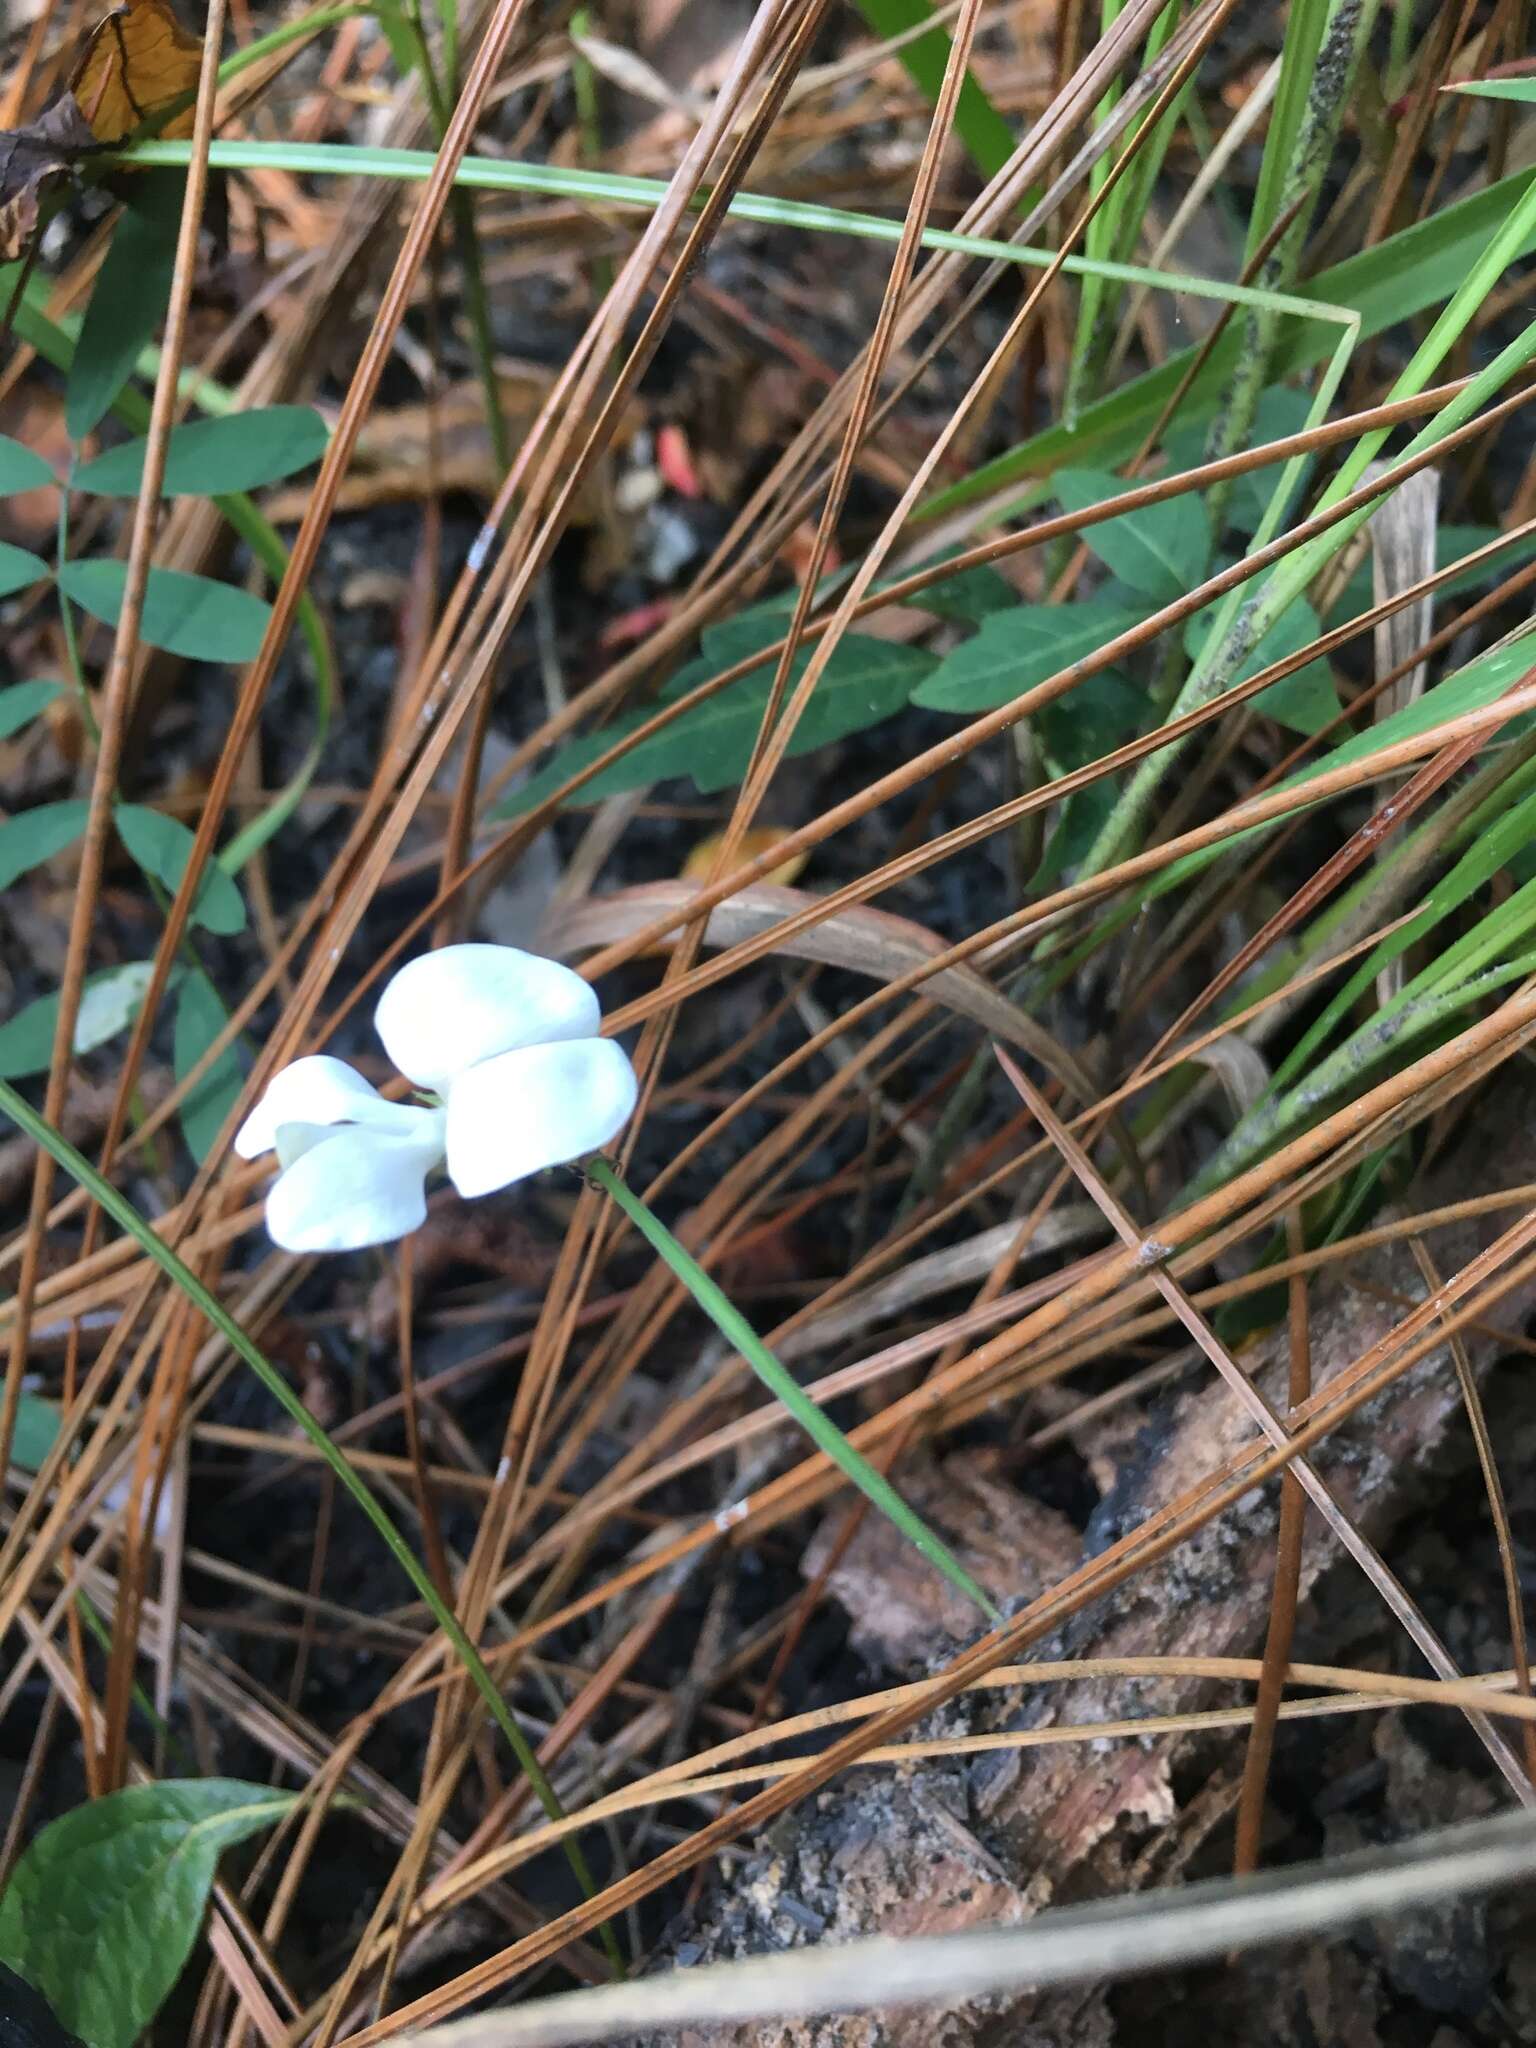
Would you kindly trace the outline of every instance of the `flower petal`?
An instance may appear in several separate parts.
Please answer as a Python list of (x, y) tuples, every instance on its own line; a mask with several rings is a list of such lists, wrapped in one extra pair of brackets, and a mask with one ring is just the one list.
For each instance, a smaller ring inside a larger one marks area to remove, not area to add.
[(414, 1106), (389, 1103), (349, 1064), (328, 1055), (307, 1056), (278, 1070), (235, 1136), (235, 1149), (242, 1158), (253, 1158), (275, 1146), (278, 1125), (289, 1123), (332, 1125), (346, 1122), (405, 1130), (420, 1112)]
[(449, 1175), (461, 1196), (484, 1195), (553, 1164), (573, 1160), (606, 1144), (626, 1122), (636, 1102), (637, 1082), (630, 1060), (615, 1040), (589, 1039), (521, 1048), (483, 1062), (456, 1078), (448, 1093), (446, 1143)]
[(537, 1044), (596, 1037), (600, 1015), (599, 1001), (589, 984), (564, 965), (509, 947), (481, 944), (449, 946), (409, 961), (387, 984), (375, 1013), (375, 1024), (391, 1060), (418, 1088), (439, 1089), (474, 1065), (509, 1051)]
[(280, 1247), (295, 1252), (340, 1252), (393, 1241), (418, 1228), (426, 1216), (425, 1175), (442, 1155), (437, 1117), (431, 1117), (428, 1131), (404, 1136), (367, 1128), (343, 1127), (303, 1153), (279, 1175), (268, 1196), (265, 1215), (269, 1234)]

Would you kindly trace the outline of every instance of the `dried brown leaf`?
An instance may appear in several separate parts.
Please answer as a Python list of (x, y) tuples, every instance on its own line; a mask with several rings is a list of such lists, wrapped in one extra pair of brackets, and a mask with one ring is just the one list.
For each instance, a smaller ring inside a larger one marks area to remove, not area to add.
[(31, 123), (21, 128), (0, 132), (0, 261), (17, 261), (25, 252), (37, 228), (42, 191), (53, 180), (69, 172), (86, 153), (97, 147), (97, 138), (87, 124), (74, 97), (66, 92)]

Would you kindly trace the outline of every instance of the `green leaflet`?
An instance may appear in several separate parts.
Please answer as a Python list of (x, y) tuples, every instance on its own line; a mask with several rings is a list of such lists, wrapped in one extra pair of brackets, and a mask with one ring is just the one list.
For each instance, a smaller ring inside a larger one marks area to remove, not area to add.
[[(183, 822), (144, 806), (120, 803), (113, 814), (117, 830), (134, 861), (174, 896), (181, 882), (195, 842), (195, 835)], [(193, 919), (215, 933), (226, 935), (244, 930), (246, 920), (245, 903), (235, 882), (215, 863), (210, 863), (201, 883), (191, 915)]]
[(46, 1996), (64, 2026), (92, 2048), (130, 2048), (173, 1987), (193, 1948), (222, 1851), (272, 1825), (290, 1810), (296, 1796), (233, 1780), (207, 1779), (137, 1785), (73, 1809), (43, 1829), (20, 1858), (0, 1899), (0, 1957)]
[[(291, 475), (321, 458), (329, 436), (324, 422), (312, 408), (289, 405), (260, 408), (177, 426), (168, 437), (162, 495), (218, 495), (249, 491)], [(136, 496), (141, 486), (146, 441), (141, 438), (117, 446), (82, 466), (74, 476), (75, 489), (107, 495)]]
[(39, 715), (47, 706), (65, 691), (65, 685), (52, 680), (35, 680), (0, 689), (0, 739), (8, 738)]
[[(180, 1112), (181, 1129), (196, 1163), (204, 1161), (244, 1084), (245, 1067), (233, 1045), (219, 1055), (185, 1101)], [(228, 1014), (210, 979), (200, 971), (189, 973), (182, 984), (175, 1015), (173, 1057), (174, 1072), (178, 1082), (193, 1068), (228, 1023)]]
[[(1109, 598), (1098, 596), (1063, 605), (1016, 605), (1012, 610), (988, 614), (975, 634), (951, 651), (913, 693), (912, 702), (925, 708), (968, 713), (993, 709), (1099, 649), (1139, 623), (1143, 614)], [(1070, 705), (1078, 693), (1072, 692), (1063, 702)]]
[[(251, 661), (259, 649), (271, 608), (263, 601), (234, 586), (184, 572), (152, 567), (148, 572), (139, 637), (149, 645), (193, 659), (232, 664)], [(82, 559), (65, 563), (57, 579), (64, 594), (97, 620), (115, 627), (123, 603), (127, 565), (112, 559)]]
[[(1211, 548), (1210, 520), (1203, 500), (1196, 492), (1189, 493), (1145, 506), (1083, 530), (1082, 542), (1126, 586), (1160, 606), (1178, 599), (1203, 579)], [(1107, 471), (1066, 468), (1054, 478), (1055, 493), (1067, 512), (1083, 512), (1124, 492), (1124, 481)]]
[[(1352, 309), (1359, 314), (1361, 338), (1368, 338), (1450, 298), (1536, 176), (1526, 168), (1308, 279), (1307, 295), (1332, 306)], [(1108, 467), (1129, 458), (1190, 367), (1196, 351), (1187, 349), (1083, 409), (1073, 429), (1054, 425), (973, 471), (968, 477), (925, 501), (922, 518), (939, 518), (974, 499), (987, 497), (1011, 483), (1047, 475), (1067, 462)], [(1216, 346), (1180, 406), (1180, 424), (1192, 425), (1211, 417), (1244, 343), (1236, 324)], [(1325, 360), (1336, 348), (1338, 329), (1333, 323), (1284, 321), (1273, 367), (1278, 378)]]
[[(733, 785), (746, 770), (768, 700), (774, 668), (766, 663), (689, 712), (589, 781), (572, 801), (587, 803), (660, 780), (688, 776), (706, 793)], [(904, 706), (933, 668), (932, 658), (917, 649), (850, 633), (838, 645), (793, 735), (788, 752), (794, 757), (876, 724)], [(773, 642), (784, 630), (786, 616), (772, 609), (755, 611), (706, 634), (704, 653), (672, 679), (663, 697), (676, 698)], [(563, 747), (551, 761), (493, 811), (492, 817), (520, 815), (655, 714), (649, 709), (625, 714), (610, 725)], [(805, 649), (792, 668), (792, 685), (803, 674), (811, 655)]]
[(10, 436), (0, 435), (0, 496), (55, 485), (58, 479), (47, 462), (24, 444)]

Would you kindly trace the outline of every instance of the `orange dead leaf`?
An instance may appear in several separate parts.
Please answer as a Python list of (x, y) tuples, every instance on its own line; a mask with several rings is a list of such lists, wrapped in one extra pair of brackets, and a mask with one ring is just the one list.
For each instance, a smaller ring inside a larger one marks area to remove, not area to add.
[[(185, 30), (167, 0), (125, 0), (97, 24), (75, 83), (74, 94), (98, 143), (113, 144), (132, 136), (161, 111), (196, 92), (202, 55), (202, 39)], [(190, 102), (157, 131), (165, 138), (186, 137), (192, 132), (193, 112)]]
[[(699, 841), (690, 852), (683, 866), (681, 879), (703, 881), (711, 875), (724, 842), (724, 833), (714, 833)], [(790, 835), (786, 828), (771, 826), (750, 828), (742, 837), (737, 854), (738, 864), (767, 854)], [(779, 864), (764, 877), (767, 882), (787, 886), (795, 880), (804, 868), (808, 855), (800, 851)]]

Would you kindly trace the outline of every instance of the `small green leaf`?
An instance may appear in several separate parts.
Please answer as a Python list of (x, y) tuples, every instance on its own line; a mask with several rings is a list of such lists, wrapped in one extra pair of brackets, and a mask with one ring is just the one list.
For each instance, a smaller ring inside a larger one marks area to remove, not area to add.
[(977, 633), (950, 652), (913, 693), (913, 703), (929, 709), (959, 712), (985, 711), (1001, 705), (1099, 649), (1140, 622), (1141, 614), (1098, 596), (1061, 606), (1015, 606), (984, 618)]
[[(77, 1056), (89, 1053), (126, 1028), (136, 1015), (152, 975), (152, 962), (131, 962), (91, 975), (84, 984), (72, 1046)], [(46, 1072), (50, 1066), (60, 998), (56, 992), (33, 1000), (0, 1026), (0, 1078), (19, 1079)], [(180, 969), (172, 969), (172, 980), (179, 978)]]
[(1043, 890), (1063, 873), (1070, 873), (1087, 857), (1114, 808), (1118, 795), (1115, 777), (1108, 777), (1074, 792), (1061, 804), (1059, 817), (1047, 843), (1039, 867), (1031, 880), (1031, 890)]
[(201, 1926), (221, 1852), (278, 1822), (292, 1807), (295, 1797), (261, 1785), (217, 1778), (136, 1785), (75, 1808), (43, 1829), (18, 1860), (0, 1902), (0, 1957), (46, 1996), (64, 2026), (92, 2048), (129, 2048), (160, 2008), (182, 1972)]
[[(1211, 546), (1209, 518), (1202, 498), (1192, 492), (1120, 516), (1082, 531), (1081, 540), (1124, 584), (1163, 605), (1189, 592), (1203, 577)], [(1082, 512), (1131, 488), (1112, 473), (1087, 469), (1062, 469), (1054, 479), (1056, 494), (1067, 511)]]
[(70, 799), (39, 805), (0, 823), (0, 890), (8, 887), (22, 875), (67, 848), (84, 832), (89, 805), (85, 800)]
[(56, 485), (58, 480), (49, 464), (33, 450), (10, 436), (0, 435), (0, 496)]
[[(313, 409), (301, 406), (274, 406), (176, 426), (169, 438), (162, 495), (222, 495), (253, 490), (302, 470), (322, 456), (329, 436), (324, 421)], [(77, 489), (107, 495), (136, 497), (141, 484), (146, 442), (141, 438), (113, 448), (81, 468), (74, 479)]]
[[(1336, 686), (1326, 658), (1319, 658), (1260, 692), (1252, 701), (1253, 707), (1289, 729), (1309, 736), (1336, 718), (1340, 705)], [(1320, 627), (1314, 611), (1305, 600), (1296, 600), (1263, 636), (1226, 687), (1258, 674), (1262, 669), (1301, 651), (1319, 636)], [(1214, 622), (1212, 609), (1195, 614), (1185, 627), (1185, 647), (1192, 658), (1199, 654)]]
[(139, 1011), (153, 975), (153, 962), (143, 961), (125, 963), (91, 978), (83, 989), (77, 1013), (72, 1049), (82, 1055), (109, 1041), (130, 1024)]
[[(180, 883), (196, 839), (194, 833), (178, 820), (144, 806), (122, 804), (116, 808), (115, 821), (120, 836), (135, 862), (174, 895)], [(211, 931), (225, 936), (244, 929), (247, 911), (237, 885), (216, 863), (209, 863), (191, 916)]]
[(39, 715), (47, 706), (65, 691), (64, 684), (49, 680), (35, 680), (0, 689), (0, 739), (8, 738)]
[[(689, 776), (705, 794), (730, 786), (745, 772), (768, 699), (773, 669), (766, 665), (732, 684), (593, 779), (575, 800), (583, 804), (660, 780)], [(932, 658), (917, 649), (851, 633), (840, 642), (796, 728), (787, 752), (794, 757), (873, 725), (902, 708), (932, 668)], [(705, 652), (673, 678), (662, 695), (673, 699), (769, 644), (784, 630), (784, 618), (760, 610), (706, 633)], [(548, 765), (499, 805), (493, 816), (519, 814), (655, 714), (635, 712), (563, 748)], [(802, 651), (792, 668), (792, 680), (798, 682), (811, 656)]]
[(66, 427), (71, 438), (78, 443), (97, 426), (125, 385), (141, 351), (151, 340), (166, 310), (172, 276), (184, 178), (178, 174), (162, 177), (140, 172), (133, 178), (133, 200), (119, 219), (85, 313), (66, 386)]
[[(996, 569), (987, 564), (977, 564), (930, 586), (908, 601), (917, 608), (943, 618), (978, 624), (990, 615), (1017, 609), (1020, 594)], [(923, 568), (934, 566), (929, 562)]]
[[(234, 1046), (230, 1046), (217, 1058), (182, 1105), (180, 1119), (184, 1137), (196, 1162), (201, 1166), (243, 1086), (246, 1070)], [(189, 973), (182, 984), (175, 1016), (173, 1059), (175, 1077), (179, 1082), (196, 1064), (228, 1023), (228, 1015), (210, 979), (200, 971)]]
[(1252, 700), (1255, 709), (1292, 731), (1309, 736), (1332, 724), (1341, 709), (1337, 688), (1327, 662), (1319, 659), (1308, 664), (1291, 675), (1271, 685)]
[(23, 1389), (17, 1413), (11, 1453), (12, 1465), (24, 1471), (35, 1472), (44, 1462), (57, 1440), (60, 1427), (60, 1412), (54, 1404)]
[(1147, 707), (1147, 695), (1111, 669), (1088, 677), (1064, 696), (1043, 707), (1034, 719), (1044, 753), (1057, 772), (1069, 772), (1086, 766), (1116, 749), (1141, 729)]
[(45, 1073), (50, 1065), (59, 1001), (57, 993), (34, 1000), (0, 1025), (0, 1078), (22, 1079)]
[(30, 586), (51, 574), (48, 564), (29, 551), (9, 543), (0, 542), (0, 596), (5, 596)]
[[(152, 568), (148, 577), (140, 631), (143, 642), (189, 658), (238, 664), (253, 659), (260, 646), (270, 612), (268, 604), (236, 587), (185, 572)], [(94, 618), (114, 626), (122, 607), (127, 565), (115, 560), (78, 560), (65, 563), (58, 580), (66, 595)]]

